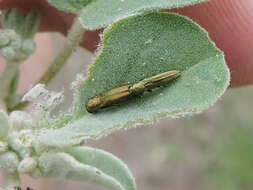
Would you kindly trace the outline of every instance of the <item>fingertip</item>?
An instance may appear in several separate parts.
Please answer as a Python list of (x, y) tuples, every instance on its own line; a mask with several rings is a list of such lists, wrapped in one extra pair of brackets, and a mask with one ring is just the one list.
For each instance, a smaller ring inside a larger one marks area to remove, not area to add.
[(180, 9), (174, 9), (173, 11), (184, 15), (189, 17), (198, 23), (209, 32), (210, 36), (215, 42), (220, 49), (225, 53), (226, 60), (231, 72), (231, 86), (234, 87), (251, 84), (253, 83), (253, 51), (252, 53), (253, 45), (253, 1), (251, 0), (237, 1), (239, 0), (212, 0), (212, 1), (193, 6)]

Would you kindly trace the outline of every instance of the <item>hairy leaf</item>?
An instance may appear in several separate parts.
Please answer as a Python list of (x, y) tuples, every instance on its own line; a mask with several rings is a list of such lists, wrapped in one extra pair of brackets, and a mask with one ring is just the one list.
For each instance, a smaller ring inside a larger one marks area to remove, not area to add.
[(128, 168), (123, 162), (113, 155), (107, 152), (101, 150), (88, 147), (76, 147), (74, 148), (69, 148), (65, 149), (65, 152), (69, 154), (75, 158), (75, 159), (84, 164), (93, 166), (114, 178), (126, 189), (124, 190), (132, 190), (136, 189), (136, 187), (134, 179), (131, 173)]
[(54, 177), (62, 179), (75, 180), (82, 182), (98, 184), (107, 187), (117, 190), (126, 190), (116, 179), (109, 175), (105, 173), (101, 170), (97, 168), (90, 165), (84, 164), (76, 159), (70, 155), (66, 153), (61, 152), (55, 153), (57, 152), (53, 152), (49, 153), (43, 153), (39, 159), (39, 167), (44, 177)]
[[(135, 16), (119, 21), (106, 30), (103, 36), (101, 48), (94, 63), (90, 68), (88, 77), (80, 88), (79, 100), (76, 104), (76, 111), (75, 115), (76, 119), (69, 124), (59, 129), (51, 130), (39, 138), (40, 143), (50, 146), (66, 146), (80, 143), (83, 139), (98, 138), (108, 134), (117, 129), (129, 127), (153, 121), (162, 117), (169, 116), (173, 118), (198, 113), (206, 109), (215, 103), (229, 85), (230, 75), (222, 53), (209, 38), (206, 32), (190, 20), (184, 17), (175, 14), (163, 13), (152, 13), (148, 14)], [(146, 78), (170, 70), (180, 70), (182, 73), (178, 79), (168, 85), (156, 89), (151, 92), (147, 92), (143, 95), (116, 106), (101, 110), (95, 114), (91, 114), (86, 111), (85, 104), (90, 98), (100, 93), (111, 89), (117, 87), (131, 83), (135, 83)]]
[(177, 8), (195, 4), (203, 2), (208, 0), (96, 0), (91, 3), (84, 9), (80, 15), (80, 20), (84, 27), (88, 29), (93, 30), (105, 27), (116, 21), (129, 16), (133, 14), (139, 13), (147, 11), (151, 11), (165, 9)]
[(9, 10), (5, 10), (3, 13), (2, 24), (5, 29), (11, 29), (18, 33), (19, 34), (21, 34), (23, 29), (23, 25), (20, 23), (24, 23), (25, 19), (24, 15), (22, 13), (19, 9), (11, 9)]
[(53, 6), (63, 11), (75, 13), (79, 12), (79, 11), (92, 1), (95, 1), (93, 0), (60, 0), (62, 1), (56, 0), (48, 0), (49, 3)]

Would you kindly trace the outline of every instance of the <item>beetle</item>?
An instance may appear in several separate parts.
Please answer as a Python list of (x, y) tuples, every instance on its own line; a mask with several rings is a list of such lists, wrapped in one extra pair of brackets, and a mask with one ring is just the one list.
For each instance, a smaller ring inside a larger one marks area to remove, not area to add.
[(99, 110), (100, 109), (108, 107), (122, 102), (134, 97), (138, 96), (142, 94), (146, 91), (148, 91), (166, 84), (172, 80), (180, 76), (181, 72), (177, 70), (171, 70), (173, 71), (169, 71), (152, 76), (144, 79), (136, 83), (126, 85), (115, 88), (112, 89), (101, 93), (93, 97), (88, 100), (85, 106), (88, 112), (93, 113)]

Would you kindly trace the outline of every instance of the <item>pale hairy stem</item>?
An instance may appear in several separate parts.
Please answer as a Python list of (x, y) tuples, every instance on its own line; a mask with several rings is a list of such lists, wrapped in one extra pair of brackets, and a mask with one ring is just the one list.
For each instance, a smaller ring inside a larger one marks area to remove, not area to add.
[(7, 95), (8, 97), (8, 90), (12, 80), (17, 73), (18, 73), (19, 67), (19, 63), (18, 63), (14, 61), (10, 61), (6, 64), (6, 68), (4, 72), (0, 78), (0, 99), (3, 101), (6, 97)]
[[(56, 57), (48, 69), (45, 73), (41, 78), (38, 83), (42, 83), (47, 84), (58, 74), (65, 64), (75, 49), (79, 44), (84, 36), (85, 30), (82, 26), (77, 18), (75, 18), (74, 22), (71, 27), (71, 28), (68, 33), (64, 46), (60, 52)], [(28, 104), (28, 102), (21, 102), (15, 106), (11, 108), (9, 108), (9, 111), (18, 110), (25, 108)]]
[(78, 45), (80, 41), (81, 41), (84, 34), (85, 30), (82, 26), (77, 18), (76, 18), (67, 36), (67, 38), (63, 48), (57, 56), (46, 72), (39, 81), (39, 83), (43, 83), (46, 84), (48, 83), (55, 77), (65, 64), (72, 53)]
[(7, 110), (5, 102), (0, 99), (0, 109), (1, 111), (5, 111), (6, 113), (6, 108)]

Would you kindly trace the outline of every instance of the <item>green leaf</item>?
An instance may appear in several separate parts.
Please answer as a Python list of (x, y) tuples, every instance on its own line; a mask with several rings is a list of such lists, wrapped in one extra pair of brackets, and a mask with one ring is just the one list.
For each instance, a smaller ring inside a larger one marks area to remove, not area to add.
[(130, 171), (127, 166), (123, 162), (113, 155), (107, 152), (101, 150), (88, 147), (76, 147), (74, 148), (69, 148), (65, 149), (65, 152), (73, 156), (75, 159), (84, 164), (93, 166), (114, 178), (116, 180), (123, 186), (125, 190), (132, 190), (136, 189), (136, 187), (134, 179)]
[(28, 56), (35, 52), (36, 48), (36, 44), (34, 40), (30, 39), (26, 39), (28, 40), (24, 40), (21, 47), (21, 52), (26, 55)]
[(20, 10), (16, 9), (11, 9), (3, 12), (3, 15), (2, 24), (5, 29), (11, 29), (16, 31), (14, 32), (20, 33), (18, 34), (22, 33), (23, 28), (23, 24), (25, 20), (23, 13)]
[[(114, 24), (104, 32), (102, 41), (102, 45), (94, 64), (90, 67), (88, 77), (85, 82), (81, 85), (79, 100), (76, 104), (76, 120), (59, 129), (51, 130), (39, 138), (39, 143), (50, 146), (66, 146), (80, 143), (83, 139), (98, 138), (108, 134), (117, 129), (125, 128), (154, 121), (159, 118), (169, 116), (173, 118), (198, 113), (213, 105), (224, 92), (229, 85), (230, 75), (224, 59), (224, 55), (209, 38), (206, 32), (190, 20), (184, 17), (175, 14), (163, 13), (152, 13), (143, 15), (129, 17)], [(146, 93), (142, 96), (128, 101), (119, 105), (104, 109), (95, 114), (89, 114), (84, 107), (88, 99), (102, 92), (130, 83), (134, 83), (146, 78), (170, 70), (180, 70), (182, 73), (180, 77), (171, 84), (165, 87), (161, 87)]]
[(152, 11), (157, 10), (177, 8), (195, 4), (203, 2), (208, 0), (96, 0), (91, 3), (84, 9), (80, 15), (80, 20), (84, 28), (92, 30), (98, 29), (107, 26), (120, 19), (125, 18), (131, 15), (147, 11)]
[(8, 34), (8, 33), (1, 31), (0, 36), (0, 48), (5, 47), (3, 46), (8, 46), (8, 44), (9, 44), (11, 40)]
[(37, 31), (40, 23), (40, 15), (38, 11), (33, 10), (29, 11), (25, 16), (19, 9), (12, 9), (4, 11), (2, 22), (4, 29), (9, 29), (14, 30), (17, 34), (21, 35), (23, 39), (26, 39), (33, 38), (33, 37)]
[(0, 155), (0, 169), (11, 173), (16, 171), (19, 164), (19, 159), (16, 153), (12, 152), (6, 152), (1, 154)]
[(35, 10), (31, 10), (25, 17), (24, 24), (23, 22), (22, 34), (23, 38), (27, 39), (32, 38), (33, 38), (36, 33), (38, 30), (38, 29), (40, 22), (40, 16), (39, 12)]
[[(117, 190), (128, 190), (123, 187), (116, 179), (109, 175), (105, 173), (101, 170), (91, 165), (84, 164), (76, 159), (70, 155), (66, 153), (61, 152), (55, 153), (57, 152), (53, 152), (49, 153), (45, 153), (41, 155), (38, 162), (39, 162), (39, 166), (40, 170), (42, 173), (43, 177), (56, 177), (62, 179), (75, 180), (88, 183), (92, 183), (97, 184)], [(74, 154), (78, 152), (73, 151), (73, 155)]]
[(8, 135), (9, 126), (8, 122), (8, 118), (7, 114), (0, 110), (0, 140), (6, 140)]
[(60, 10), (68, 12), (77, 13), (88, 4), (93, 1), (95, 0), (60, 0), (62, 1), (56, 0), (48, 0), (49, 3), (53, 6)]

